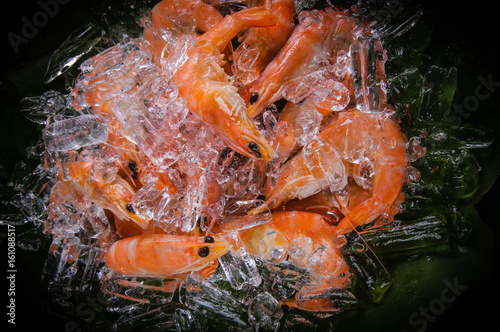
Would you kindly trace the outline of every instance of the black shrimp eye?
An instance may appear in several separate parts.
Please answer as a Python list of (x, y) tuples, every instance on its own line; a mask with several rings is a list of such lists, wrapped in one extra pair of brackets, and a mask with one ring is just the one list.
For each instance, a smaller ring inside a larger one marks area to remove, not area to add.
[(126, 205), (126, 210), (131, 213), (135, 213), (135, 211), (132, 205), (132, 203), (131, 205), (130, 203)]
[(131, 159), (128, 163), (128, 167), (133, 173), (137, 173), (138, 171), (138, 167), (136, 162), (132, 160)]
[(206, 257), (208, 256), (210, 252), (209, 247), (205, 246), (205, 247), (200, 248), (198, 252), (198, 255), (201, 257)]
[(261, 153), (260, 153), (258, 145), (254, 142), (250, 142), (248, 145), (249, 149), (251, 150), (254, 155), (260, 158), (261, 157)]
[(253, 92), (250, 97), (250, 104), (251, 104), (255, 103), (258, 99), (259, 98), (259, 94), (257, 92)]
[(214, 243), (214, 238), (211, 236), (206, 236), (204, 240), (205, 243)]

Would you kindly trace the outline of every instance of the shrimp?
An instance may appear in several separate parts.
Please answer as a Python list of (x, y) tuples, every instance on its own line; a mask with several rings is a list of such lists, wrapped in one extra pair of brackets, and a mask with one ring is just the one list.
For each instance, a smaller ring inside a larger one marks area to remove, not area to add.
[[(224, 239), (227, 233), (237, 232), (242, 240), (242, 244), (250, 254), (277, 261), (285, 259), (289, 255), (293, 263), (310, 271), (318, 279), (314, 289), (302, 289), (296, 295), (294, 300), (290, 300), (285, 303), (307, 310), (320, 311), (335, 311), (334, 303), (328, 298), (316, 298), (334, 289), (348, 287), (351, 277), (349, 269), (333, 242), (331, 236), (335, 228), (324, 221), (321, 215), (307, 212), (293, 211), (273, 213), (269, 222), (248, 228), (248, 217), (240, 217), (222, 225), (218, 225), (214, 230), (217, 234), (205, 237), (167, 234), (146, 234), (134, 236), (117, 241), (105, 253), (105, 262), (110, 269), (122, 275), (131, 276), (166, 277), (174, 278), (183, 276), (191, 272), (197, 272), (207, 276), (214, 272), (217, 263), (217, 259), (225, 254), (230, 248), (231, 241)], [(284, 249), (280, 257), (273, 256), (270, 252), (277, 249)]]
[(169, 277), (179, 277), (195, 271), (202, 271), (208, 269), (214, 273), (218, 258), (225, 254), (230, 249), (227, 241), (223, 239), (215, 239), (211, 236), (199, 237), (180, 235), (158, 234), (147, 234), (127, 238), (114, 242), (105, 254), (105, 262), (109, 268), (120, 274), (128, 276)]
[(176, 72), (173, 77), (174, 82), (178, 87), (180, 96), (186, 100), (189, 110), (196, 114), (216, 132), (234, 150), (246, 156), (257, 159), (262, 158), (269, 161), (274, 153), (273, 149), (263, 137), (252, 120), (248, 115), (244, 99), (237, 93), (237, 88), (231, 85), (229, 77), (220, 66), (223, 62), (221, 52), (231, 40), (243, 28), (255, 26), (269, 26), (276, 23), (276, 18), (266, 10), (260, 7), (249, 9), (227, 16), (217, 25), (198, 38), (194, 47), (188, 50), (188, 59)]
[(282, 91), (296, 79), (315, 70), (322, 61), (333, 59), (341, 51), (348, 52), (353, 39), (352, 32), (356, 22), (344, 13), (335, 11), (331, 7), (324, 10), (302, 11), (299, 15), (299, 23), (295, 28), (287, 42), (254, 83), (250, 89), (253, 104), (248, 107), (248, 112), (251, 117), (258, 115), (269, 105), (282, 98)]
[[(108, 136), (106, 144), (107, 145), (113, 148), (108, 152), (108, 154), (114, 161), (130, 181), (131, 185), (136, 186), (135, 180), (137, 180), (142, 168), (142, 163), (139, 157), (139, 149), (137, 145), (126, 137), (124, 136), (125, 130), (114, 114), (110, 105), (110, 99), (103, 102), (96, 115), (107, 124)], [(115, 156), (117, 152), (119, 156)]]
[(150, 26), (146, 27), (143, 32), (143, 39), (149, 43), (146, 48), (151, 52), (154, 62), (158, 64), (161, 58), (166, 57), (168, 52), (165, 48), (168, 42), (164, 39), (163, 34), (167, 31), (171, 31), (176, 37), (187, 31), (182, 31), (191, 28), (193, 33), (204, 33), (224, 19), (222, 14), (210, 4), (205, 3), (201, 0), (162, 0), (153, 7)]
[(320, 214), (301, 211), (282, 211), (272, 213), (270, 221), (253, 227), (248, 227), (248, 217), (241, 217), (219, 226), (214, 230), (224, 236), (225, 232), (237, 231), (245, 248), (249, 253), (275, 262), (283, 260), (288, 256), (295, 265), (305, 268), (319, 280), (314, 284), (314, 288), (302, 289), (295, 296), (295, 300), (285, 301), (288, 305), (298, 307), (305, 310), (318, 311), (335, 311), (334, 303), (330, 299), (324, 298), (320, 300), (316, 298), (334, 289), (346, 288), (350, 282), (351, 274), (347, 265), (334, 243), (332, 236), (335, 232), (336, 227), (327, 223)]
[(288, 39), (294, 27), (295, 3), (293, 0), (268, 0), (260, 1), (252, 1), (252, 5), (262, 5), (269, 10), (276, 16), (278, 20), (276, 25), (267, 27), (256, 27), (250, 28), (238, 39), (241, 43), (236, 49), (233, 54), (233, 59), (232, 70), (247, 90), (251, 85), (260, 75), (267, 65), (274, 57), (283, 46)]
[[(373, 114), (352, 110), (338, 113), (336, 120), (322, 130), (318, 138), (336, 150), (344, 165), (346, 173), (356, 185), (351, 186), (352, 194), (347, 196), (358, 203), (356, 205), (342, 204), (343, 195), (336, 195), (343, 216), (336, 229), (336, 233), (343, 234), (350, 232), (356, 227), (374, 220), (383, 213), (397, 212), (390, 208), (401, 199), (401, 191), (405, 180), (406, 168), (408, 164), (406, 153), (406, 139), (391, 115), (386, 113)], [(317, 179), (329, 174), (317, 174), (320, 165), (309, 165), (304, 158), (304, 154), (297, 154), (284, 165), (277, 174), (276, 186), (269, 186), (266, 195), (266, 204), (248, 212), (254, 214), (264, 211), (266, 205), (273, 210), (286, 201), (297, 198), (302, 199), (320, 192), (326, 185)], [(339, 194), (343, 188), (338, 188)]]
[(115, 215), (122, 219), (134, 222), (142, 228), (148, 227), (148, 222), (138, 217), (135, 212), (131, 204), (132, 198), (135, 192), (128, 182), (122, 178), (117, 173), (117, 168), (112, 167), (113, 164), (97, 161), (93, 162), (81, 161), (77, 161), (70, 164), (69, 171), (71, 178), (82, 186), (91, 201), (104, 209), (112, 211)]

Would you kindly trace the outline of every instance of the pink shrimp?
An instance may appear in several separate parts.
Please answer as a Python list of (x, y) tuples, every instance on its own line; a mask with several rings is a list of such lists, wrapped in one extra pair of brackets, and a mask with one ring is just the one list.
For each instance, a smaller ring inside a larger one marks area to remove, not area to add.
[(188, 59), (175, 73), (173, 79), (179, 90), (179, 95), (185, 99), (190, 110), (202, 119), (234, 150), (248, 157), (270, 160), (275, 152), (263, 137), (249, 116), (244, 100), (238, 93), (236, 88), (230, 84), (229, 76), (224, 72), (221, 66), (223, 62), (221, 52), (231, 40), (243, 28), (255, 26), (269, 26), (276, 23), (276, 18), (263, 8), (251, 8), (225, 17), (222, 21), (197, 39), (195, 46), (188, 51)]

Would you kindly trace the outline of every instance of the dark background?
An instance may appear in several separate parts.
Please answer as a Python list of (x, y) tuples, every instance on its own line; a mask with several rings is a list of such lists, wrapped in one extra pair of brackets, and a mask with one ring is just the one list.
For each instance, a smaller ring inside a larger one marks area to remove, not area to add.
[[(0, 51), (0, 137), (1, 143), (0, 156), (5, 169), (0, 171), (1, 180), (5, 182), (5, 174), (9, 174), (15, 162), (23, 157), (24, 147), (34, 144), (37, 138), (36, 127), (18, 114), (11, 112), (18, 107), (12, 101), (29, 95), (36, 96), (52, 88), (62, 88), (62, 81), (43, 87), (40, 83), (44, 73), (38, 68), (29, 66), (32, 61), (48, 61), (48, 57), (73, 30), (86, 22), (92, 14), (89, 1), (74, 0), (59, 6), (57, 14), (48, 21), (26, 45), (22, 44), (16, 55), (6, 36), (10, 31), (21, 35), (24, 15), (29, 21), (40, 8), (36, 0), (11, 2), (1, 12)], [(438, 50), (445, 45), (457, 45), (470, 51), (470, 55), (459, 68), (459, 81), (466, 82), (460, 92), (464, 96), (471, 93), (477, 84), (477, 73), (491, 73), (495, 82), (500, 81), (499, 64), (500, 56), (498, 35), (500, 18), (495, 8), (480, 2), (463, 4), (452, 1), (437, 1), (433, 3), (421, 3), (427, 16), (431, 14), (434, 35), (429, 48)], [(15, 330), (9, 325), (7, 331), (16, 331), (25, 328), (48, 328), (54, 331), (63, 331), (68, 320), (46, 311), (43, 305), (43, 291), (38, 277), (41, 273), (45, 256), (43, 252), (23, 252), (18, 249), (16, 258), (18, 265), (16, 284), (16, 321)], [(500, 307), (498, 297), (499, 293), (498, 254), (496, 264), (492, 274), (482, 281), (470, 287), (442, 314), (432, 327), (430, 331), (466, 331), (470, 322), (478, 331), (498, 325), (497, 318)], [(476, 206), (481, 217), (495, 235), (497, 254), (500, 229), (500, 185), (498, 179)], [(472, 115), (472, 120), (487, 124), (498, 133), (500, 129), (500, 88), (485, 103), (491, 112)], [(7, 252), (3, 226), (1, 241), (2, 272), (6, 270), (3, 266)], [(499, 164), (500, 150), (496, 144), (493, 160)], [(17, 76), (14, 86), (5, 84), (5, 79)], [(2, 313), (1, 326), (8, 320)], [(1, 292), (6, 292), (7, 287), (2, 287)], [(448, 56), (443, 48), (443, 57)], [(25, 134), (19, 135), (19, 130)]]

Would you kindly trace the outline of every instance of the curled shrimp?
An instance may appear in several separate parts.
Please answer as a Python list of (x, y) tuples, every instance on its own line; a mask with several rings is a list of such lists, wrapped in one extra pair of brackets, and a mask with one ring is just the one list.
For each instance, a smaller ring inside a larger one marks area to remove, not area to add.
[[(269, 187), (266, 193), (266, 205), (251, 210), (250, 214), (262, 212), (267, 207), (275, 209), (285, 202), (294, 198), (303, 199), (313, 195), (330, 186), (332, 182), (340, 180), (335, 190), (335, 200), (343, 215), (336, 229), (336, 233), (343, 234), (352, 231), (355, 227), (372, 221), (382, 214), (391, 212), (391, 207), (401, 199), (401, 191), (405, 180), (406, 168), (408, 164), (406, 153), (406, 139), (391, 115), (387, 113), (373, 114), (352, 110), (338, 113), (337, 118), (318, 135), (318, 139), (326, 143), (320, 147), (324, 156), (306, 159), (304, 153), (297, 154), (286, 163), (279, 171), (274, 185)], [(328, 173), (337, 166), (338, 177)], [(347, 186), (348, 194), (342, 194), (348, 182), (353, 184)]]
[(351, 274), (347, 265), (333, 241), (332, 235), (335, 231), (335, 227), (327, 223), (320, 214), (301, 211), (280, 211), (271, 214), (271, 219), (267, 222), (249, 226), (249, 217), (242, 217), (234, 219), (214, 229), (215, 232), (220, 232), (219, 236), (223, 237), (226, 232), (237, 231), (245, 248), (249, 253), (263, 258), (269, 261), (276, 262), (282, 261), (288, 257), (295, 265), (308, 270), (316, 280), (311, 283), (314, 287), (307, 287), (298, 291), (294, 299), (286, 301), (286, 305), (298, 307), (305, 310), (318, 311), (336, 311), (335, 306), (331, 299), (321, 296), (334, 289), (342, 289), (349, 285)]
[(223, 61), (221, 52), (231, 40), (243, 28), (254, 26), (269, 26), (275, 24), (276, 18), (263, 8), (251, 8), (225, 17), (221, 22), (197, 39), (195, 46), (188, 51), (188, 59), (175, 73), (173, 79), (179, 90), (179, 95), (186, 100), (189, 110), (197, 115), (202, 119), (234, 150), (248, 157), (270, 160), (274, 153), (272, 148), (263, 137), (252, 120), (248, 115), (244, 99), (237, 93), (237, 88), (231, 85), (229, 78), (221, 66)]
[[(282, 98), (282, 91), (296, 79), (307, 74), (318, 68), (319, 64), (326, 60), (333, 62), (336, 55), (341, 51), (348, 52), (353, 39), (352, 32), (356, 21), (342, 12), (338, 12), (329, 7), (324, 10), (302, 11), (299, 15), (299, 23), (295, 28), (287, 42), (254, 83), (250, 89), (253, 104), (249, 105), (248, 112), (252, 118), (258, 115), (269, 105)], [(343, 97), (348, 97), (348, 93)]]
[(158, 234), (147, 234), (127, 238), (114, 242), (105, 254), (105, 262), (109, 268), (120, 274), (128, 276), (171, 277), (177, 277), (185, 275), (193, 271), (202, 271), (206, 274), (212, 274), (217, 266), (217, 258), (225, 254), (229, 248), (227, 241), (210, 237), (199, 237), (180, 235)]
[(162, 0), (153, 7), (152, 11), (151, 22), (145, 28), (143, 32), (143, 39), (149, 43), (146, 47), (151, 53), (155, 63), (160, 63), (160, 59), (168, 56), (168, 51), (166, 47), (168, 43), (164, 35), (167, 30), (176, 37), (182, 34), (189, 33), (204, 33), (221, 21), (223, 17), (221, 13), (211, 5), (206, 3), (201, 0)]
[(251, 7), (258, 6), (263, 6), (273, 13), (277, 18), (277, 24), (269, 27), (253, 27), (248, 29), (239, 39), (241, 43), (235, 50), (233, 54), (233, 59), (232, 70), (247, 90), (248, 89), (283, 46), (288, 39), (294, 27), (295, 3), (293, 0), (267, 0), (261, 1), (257, 0), (251, 2)]

